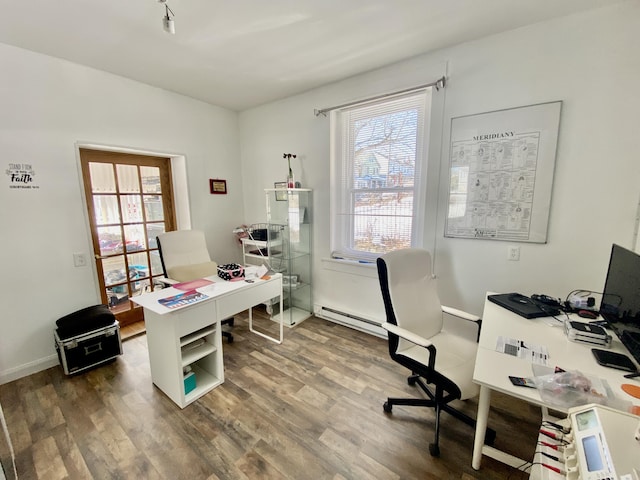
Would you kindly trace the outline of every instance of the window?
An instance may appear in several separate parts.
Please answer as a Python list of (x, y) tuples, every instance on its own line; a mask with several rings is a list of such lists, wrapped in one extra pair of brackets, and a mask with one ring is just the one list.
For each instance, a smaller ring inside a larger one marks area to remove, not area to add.
[(356, 105), (333, 111), (331, 115), (332, 135), (332, 195), (331, 199), (332, 257), (371, 261), (389, 251), (422, 245), (422, 221), (425, 209), (424, 200), (429, 112), (431, 101), (431, 87), (417, 93)]

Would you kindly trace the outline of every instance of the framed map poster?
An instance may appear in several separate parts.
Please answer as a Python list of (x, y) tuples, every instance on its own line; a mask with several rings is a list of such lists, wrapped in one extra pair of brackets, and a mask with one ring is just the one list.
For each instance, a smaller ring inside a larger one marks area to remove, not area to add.
[(445, 231), (445, 237), (485, 239), (538, 243), (546, 243), (561, 108), (562, 101), (546, 103), (452, 118), (451, 126), (449, 194)]

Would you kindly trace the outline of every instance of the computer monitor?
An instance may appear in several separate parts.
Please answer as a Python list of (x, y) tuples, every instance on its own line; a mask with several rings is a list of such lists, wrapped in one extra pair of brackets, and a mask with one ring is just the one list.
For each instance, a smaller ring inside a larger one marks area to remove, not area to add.
[(640, 364), (640, 255), (615, 244), (612, 247), (605, 285), (603, 291), (600, 312), (611, 328), (636, 360)]

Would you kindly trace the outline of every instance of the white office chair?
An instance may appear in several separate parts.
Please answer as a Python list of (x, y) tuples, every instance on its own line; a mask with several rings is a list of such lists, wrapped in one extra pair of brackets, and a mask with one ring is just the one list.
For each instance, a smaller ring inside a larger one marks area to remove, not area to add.
[[(391, 413), (393, 405), (427, 406), (435, 408), (436, 421), (434, 442), (428, 446), (432, 456), (439, 456), (439, 433), (440, 411), (443, 410), (471, 426), (475, 426), (475, 420), (448, 404), (455, 399), (463, 400), (477, 396), (480, 387), (472, 382), (481, 321), (479, 317), (441, 305), (431, 270), (431, 257), (428, 251), (420, 249), (404, 249), (388, 253), (377, 259), (378, 274), (386, 313), (387, 322), (382, 325), (388, 332), (389, 351), (392, 359), (410, 370), (412, 374), (408, 378), (409, 385), (418, 385), (429, 398), (388, 398), (382, 407), (386, 413)], [(470, 339), (444, 329), (445, 313), (453, 318), (477, 323), (477, 330)], [(496, 433), (488, 428), (485, 443), (492, 444)], [(434, 391), (426, 385), (433, 385)]]
[[(182, 282), (186, 282), (209, 276), (217, 275), (217, 263), (211, 260), (207, 247), (204, 232), (196, 230), (180, 230), (163, 233), (156, 237), (159, 252), (165, 278), (159, 280), (168, 285)], [(234, 340), (231, 333), (223, 330), (222, 335), (226, 337), (229, 344)], [(233, 326), (234, 322), (233, 317), (222, 321), (223, 325)]]

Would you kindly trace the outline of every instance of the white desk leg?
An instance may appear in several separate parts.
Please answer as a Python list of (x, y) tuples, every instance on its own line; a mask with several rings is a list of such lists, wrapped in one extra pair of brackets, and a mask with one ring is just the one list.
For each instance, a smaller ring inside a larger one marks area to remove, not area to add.
[(249, 308), (248, 312), (249, 320), (249, 328), (251, 332), (276, 343), (281, 344), (283, 341), (283, 323), (284, 319), (283, 304), (283, 292), (281, 287), (280, 294), (280, 317), (279, 334), (279, 338), (275, 338), (258, 331), (253, 328), (253, 323), (252, 308)]
[(485, 386), (481, 386), (480, 389), (477, 413), (476, 424), (472, 462), (472, 466), (475, 470), (479, 470), (480, 468), (485, 435), (488, 421), (490, 403), (491, 389)]
[(279, 305), (281, 314), (280, 315), (280, 327), (279, 325), (280, 342), (278, 343), (282, 343), (283, 339), (284, 316), (283, 305), (283, 291), (281, 288), (280, 295), (280, 300)]

